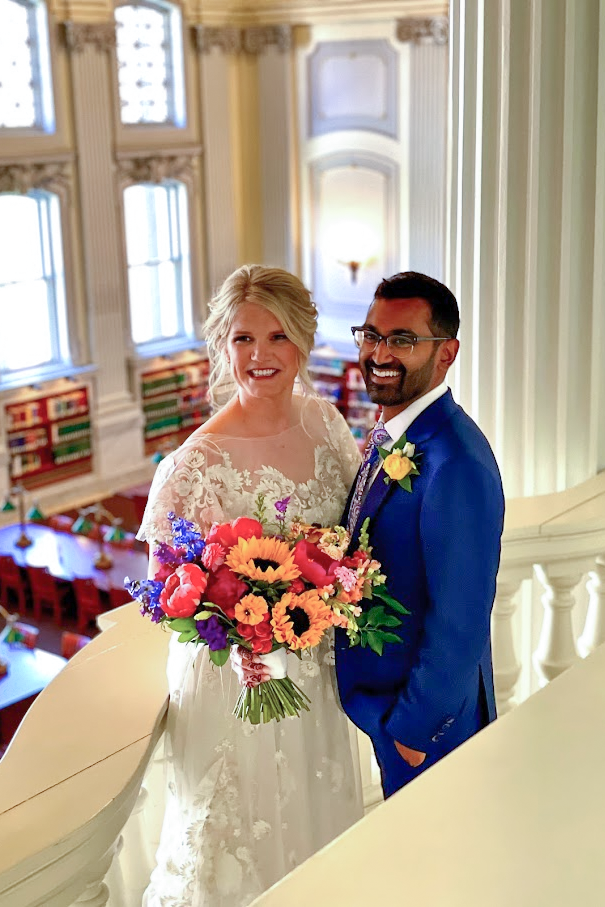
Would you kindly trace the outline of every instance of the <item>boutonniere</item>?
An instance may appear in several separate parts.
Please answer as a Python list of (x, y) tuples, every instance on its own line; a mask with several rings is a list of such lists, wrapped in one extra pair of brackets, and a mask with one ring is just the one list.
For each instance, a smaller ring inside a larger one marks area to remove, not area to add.
[(416, 446), (406, 440), (405, 432), (390, 450), (378, 446), (378, 451), (382, 459), (382, 467), (386, 474), (384, 478), (385, 485), (395, 480), (405, 491), (412, 492), (412, 478), (420, 474), (418, 465), (423, 453), (416, 453)]

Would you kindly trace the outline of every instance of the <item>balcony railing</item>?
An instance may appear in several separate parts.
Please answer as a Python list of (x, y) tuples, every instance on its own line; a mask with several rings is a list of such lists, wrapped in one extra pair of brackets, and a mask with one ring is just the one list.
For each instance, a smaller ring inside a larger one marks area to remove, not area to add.
[[(139, 907), (152, 864), (162, 813), (161, 737), (167, 702), (164, 669), (168, 636), (140, 617), (136, 605), (129, 605), (103, 616), (103, 632), (75, 656), (33, 704), (0, 765), (0, 907), (67, 907), (76, 903), (92, 907)], [(559, 494), (508, 501), (503, 547), (492, 626), (497, 700), (501, 716), (596, 648), (605, 638), (605, 476), (604, 472), (584, 484)], [(450, 771), (478, 775), (492, 771), (493, 751), (485, 741), (498, 740), (502, 759), (517, 746), (516, 739), (506, 737), (517, 721), (516, 713), (468, 743), (406, 791), (406, 808), (423, 795), (439, 797), (439, 780)], [(380, 791), (366, 738), (359, 736), (366, 804), (370, 807), (380, 800)]]

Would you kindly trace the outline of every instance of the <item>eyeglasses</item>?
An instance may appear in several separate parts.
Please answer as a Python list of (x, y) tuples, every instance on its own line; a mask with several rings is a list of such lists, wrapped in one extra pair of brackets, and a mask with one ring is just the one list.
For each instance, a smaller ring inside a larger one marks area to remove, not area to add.
[(388, 350), (394, 357), (403, 358), (410, 355), (417, 343), (428, 341), (440, 341), (452, 339), (448, 337), (421, 337), (409, 332), (392, 334), (385, 336), (360, 326), (351, 327), (355, 344), (359, 349), (363, 348), (369, 352), (373, 352), (381, 341), (385, 342)]

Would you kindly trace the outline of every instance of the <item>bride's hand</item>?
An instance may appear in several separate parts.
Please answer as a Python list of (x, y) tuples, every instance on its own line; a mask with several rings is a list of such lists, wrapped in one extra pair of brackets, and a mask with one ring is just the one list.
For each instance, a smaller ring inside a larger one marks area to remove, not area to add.
[(242, 646), (236, 645), (231, 645), (230, 656), (231, 665), (238, 678), (241, 685), (251, 688), (257, 686), (261, 683), (271, 679), (271, 672), (268, 666), (263, 663), (255, 653), (251, 652)]

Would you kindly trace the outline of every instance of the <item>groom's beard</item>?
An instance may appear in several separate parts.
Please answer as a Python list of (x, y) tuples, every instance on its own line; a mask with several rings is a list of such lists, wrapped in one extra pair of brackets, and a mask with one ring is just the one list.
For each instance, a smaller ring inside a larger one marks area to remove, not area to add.
[[(371, 359), (360, 365), (369, 398), (373, 403), (385, 407), (392, 407), (410, 403), (423, 395), (429, 390), (433, 376), (435, 351), (425, 365), (416, 371), (410, 371), (400, 362), (388, 365), (378, 365)], [(398, 379), (394, 379), (388, 384), (378, 384), (373, 379), (372, 369), (379, 371), (389, 371), (398, 370), (400, 374)]]

